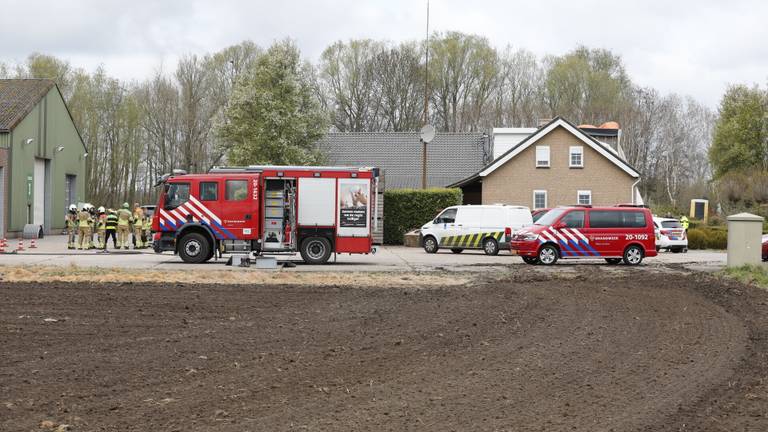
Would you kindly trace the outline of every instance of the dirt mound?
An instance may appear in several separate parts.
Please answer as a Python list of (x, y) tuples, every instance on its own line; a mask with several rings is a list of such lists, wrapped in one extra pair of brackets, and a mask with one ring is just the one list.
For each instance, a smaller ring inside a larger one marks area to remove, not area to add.
[(534, 268), (509, 281), (466, 287), (345, 288), (301, 286), (78, 284), (0, 284), (0, 413), (0, 430), (36, 430), (43, 421), (72, 425), (72, 430), (222, 430), (410, 430), (429, 431), (472, 430), (621, 431), (644, 430), (767, 430), (765, 385), (760, 379), (766, 376), (766, 292), (698, 276), (664, 274), (641, 269), (610, 273), (601, 268), (580, 267), (566, 279), (538, 273)]

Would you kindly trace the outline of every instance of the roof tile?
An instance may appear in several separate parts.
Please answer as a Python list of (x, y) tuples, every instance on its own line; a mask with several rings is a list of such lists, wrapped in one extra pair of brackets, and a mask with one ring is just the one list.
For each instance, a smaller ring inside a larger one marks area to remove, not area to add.
[[(422, 148), (418, 132), (337, 132), (328, 134), (317, 143), (317, 147), (323, 152), (331, 165), (352, 166), (369, 166), (381, 168), (384, 172), (386, 189), (421, 188)], [(491, 154), (487, 137), (481, 133), (438, 133), (433, 141), (428, 144), (427, 171), (428, 175), (427, 182), (429, 187), (442, 187), (460, 180), (480, 170), (490, 159)]]
[(0, 79), (0, 131), (10, 131), (16, 126), (31, 112), (34, 107), (48, 92), (55, 84), (52, 80), (42, 79)]

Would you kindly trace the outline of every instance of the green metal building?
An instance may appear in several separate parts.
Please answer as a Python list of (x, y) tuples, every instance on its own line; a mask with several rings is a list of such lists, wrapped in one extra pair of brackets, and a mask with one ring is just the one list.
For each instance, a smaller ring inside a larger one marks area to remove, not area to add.
[(88, 153), (60, 91), (53, 81), (41, 79), (0, 80), (0, 236), (17, 237), (28, 223), (40, 226), (46, 234), (60, 232), (64, 227), (65, 212), (69, 205), (85, 201), (86, 161)]

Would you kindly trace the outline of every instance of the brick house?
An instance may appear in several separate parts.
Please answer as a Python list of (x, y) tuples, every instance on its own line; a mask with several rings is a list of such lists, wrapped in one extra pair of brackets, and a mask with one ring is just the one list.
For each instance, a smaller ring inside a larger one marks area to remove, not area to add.
[(623, 159), (620, 147), (603, 142), (562, 118), (558, 116), (497, 157), (477, 173), (449, 186), (462, 188), (465, 204), (482, 204), (503, 203), (528, 206), (532, 208), (548, 208), (564, 205), (584, 204), (599, 205), (614, 205), (618, 203), (643, 204), (637, 188), (641, 175)]

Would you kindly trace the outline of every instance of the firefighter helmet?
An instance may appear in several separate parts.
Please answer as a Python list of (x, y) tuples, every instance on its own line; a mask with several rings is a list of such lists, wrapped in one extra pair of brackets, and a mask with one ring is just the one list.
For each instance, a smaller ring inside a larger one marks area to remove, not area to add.
[(129, 206), (128, 202), (124, 202), (122, 205), (122, 208), (127, 209), (129, 208)]
[(69, 207), (69, 211), (74, 212), (78, 211), (77, 210), (77, 206), (75, 204), (71, 204)]
[(98, 212), (101, 213), (105, 213), (105, 208), (102, 206), (98, 208)]

